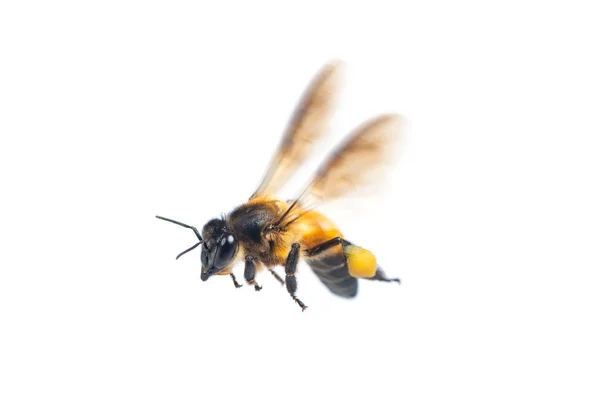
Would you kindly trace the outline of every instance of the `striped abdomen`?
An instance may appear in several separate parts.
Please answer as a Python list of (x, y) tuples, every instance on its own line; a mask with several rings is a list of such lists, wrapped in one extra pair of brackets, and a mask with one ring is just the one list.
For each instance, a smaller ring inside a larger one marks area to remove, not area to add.
[(305, 258), (306, 261), (313, 271), (331, 292), (342, 297), (351, 298), (356, 296), (358, 288), (358, 279), (349, 275), (348, 267), (344, 256), (341, 250), (335, 251), (329, 251), (328, 254), (317, 258)]

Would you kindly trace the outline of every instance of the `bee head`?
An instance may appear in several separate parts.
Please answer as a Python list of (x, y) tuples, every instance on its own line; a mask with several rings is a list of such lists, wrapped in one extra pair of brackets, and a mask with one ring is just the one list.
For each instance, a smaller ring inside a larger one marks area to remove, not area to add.
[(233, 233), (228, 230), (224, 221), (220, 219), (212, 219), (203, 227), (202, 236), (204, 241), (203, 243), (201, 255), (202, 268), (201, 277), (202, 281), (206, 281), (211, 276), (220, 272), (230, 265), (237, 253), (239, 247), (239, 243)]

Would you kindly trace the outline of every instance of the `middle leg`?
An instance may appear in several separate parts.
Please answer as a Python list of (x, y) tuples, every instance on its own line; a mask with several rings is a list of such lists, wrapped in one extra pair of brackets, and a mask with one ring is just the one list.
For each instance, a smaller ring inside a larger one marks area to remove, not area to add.
[(277, 272), (275, 272), (272, 268), (268, 268), (269, 271), (273, 276), (281, 285), (285, 285), (285, 281), (281, 278)]
[(295, 275), (297, 266), (299, 259), (299, 254), (300, 246), (298, 243), (294, 243), (288, 255), (285, 265), (285, 271), (286, 275), (285, 279), (286, 287), (289, 293), (294, 300), (302, 309), (303, 312), (307, 307), (303, 302), (296, 297), (295, 293), (297, 288), (297, 284)]

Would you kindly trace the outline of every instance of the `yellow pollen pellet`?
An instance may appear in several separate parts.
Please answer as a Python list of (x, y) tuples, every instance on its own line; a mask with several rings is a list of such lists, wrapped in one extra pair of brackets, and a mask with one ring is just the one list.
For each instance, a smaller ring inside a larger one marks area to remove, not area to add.
[(373, 277), (375, 274), (377, 266), (376, 258), (370, 251), (355, 245), (349, 245), (344, 248), (344, 252), (346, 256), (350, 275), (357, 278), (366, 278)]

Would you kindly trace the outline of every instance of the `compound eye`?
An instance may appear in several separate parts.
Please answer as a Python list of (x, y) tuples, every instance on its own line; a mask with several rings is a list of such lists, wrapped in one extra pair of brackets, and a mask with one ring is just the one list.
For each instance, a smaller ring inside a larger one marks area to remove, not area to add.
[(219, 270), (227, 266), (230, 262), (234, 256), (237, 249), (238, 244), (234, 236), (230, 234), (225, 234), (220, 240), (218, 244), (218, 248), (216, 253), (214, 262), (215, 268)]
[(206, 268), (208, 268), (208, 250), (206, 250), (203, 246), (201, 253), (201, 258), (202, 266)]

